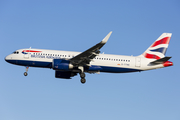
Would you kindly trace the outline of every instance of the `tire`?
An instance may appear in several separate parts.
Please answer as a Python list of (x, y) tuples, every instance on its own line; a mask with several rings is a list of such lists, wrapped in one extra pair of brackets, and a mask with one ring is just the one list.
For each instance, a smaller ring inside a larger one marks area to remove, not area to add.
[(24, 72), (24, 76), (27, 76), (28, 75), (27, 72)]
[(83, 85), (86, 81), (86, 79), (82, 78), (81, 81), (81, 82)]
[(83, 78), (85, 78), (85, 73), (83, 71), (81, 74), (80, 72), (80, 77)]

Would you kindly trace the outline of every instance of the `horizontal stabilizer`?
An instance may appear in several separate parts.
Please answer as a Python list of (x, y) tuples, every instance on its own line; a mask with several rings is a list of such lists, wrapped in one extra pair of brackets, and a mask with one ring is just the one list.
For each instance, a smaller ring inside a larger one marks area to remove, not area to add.
[(165, 57), (154, 61), (149, 64), (151, 64), (155, 65), (156, 64), (161, 64), (169, 60), (171, 57)]

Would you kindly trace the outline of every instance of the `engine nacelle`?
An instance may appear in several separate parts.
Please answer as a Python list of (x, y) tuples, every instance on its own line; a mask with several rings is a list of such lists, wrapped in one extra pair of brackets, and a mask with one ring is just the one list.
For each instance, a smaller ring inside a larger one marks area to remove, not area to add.
[(55, 77), (57, 78), (70, 79), (72, 79), (70, 78), (74, 76), (78, 74), (70, 71), (55, 71)]
[(53, 59), (52, 66), (53, 69), (56, 70), (68, 70), (73, 69), (74, 66), (71, 64), (70, 65), (70, 61), (61, 59)]

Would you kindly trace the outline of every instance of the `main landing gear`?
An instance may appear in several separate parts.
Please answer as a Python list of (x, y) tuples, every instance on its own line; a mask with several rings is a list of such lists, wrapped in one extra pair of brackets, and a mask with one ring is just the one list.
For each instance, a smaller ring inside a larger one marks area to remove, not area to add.
[(86, 81), (85, 77), (85, 73), (83, 72), (81, 72), (80, 75), (81, 78), (81, 82), (83, 85)]
[(27, 76), (29, 74), (27, 73), (29, 68), (27, 65), (26, 70), (26, 72), (24, 72), (24, 76)]
[(80, 69), (80, 73), (79, 73), (81, 78), (81, 82), (83, 85), (86, 81), (85, 77), (84, 68), (81, 66), (77, 67)]

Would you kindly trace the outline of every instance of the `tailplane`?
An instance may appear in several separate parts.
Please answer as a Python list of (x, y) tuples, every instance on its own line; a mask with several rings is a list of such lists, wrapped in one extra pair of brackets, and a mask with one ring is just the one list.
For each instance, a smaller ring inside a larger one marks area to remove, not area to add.
[(165, 57), (165, 54), (169, 44), (172, 33), (163, 33), (149, 48), (141, 55), (145, 57), (145, 58), (152, 59), (157, 59), (155, 60), (161, 59)]

